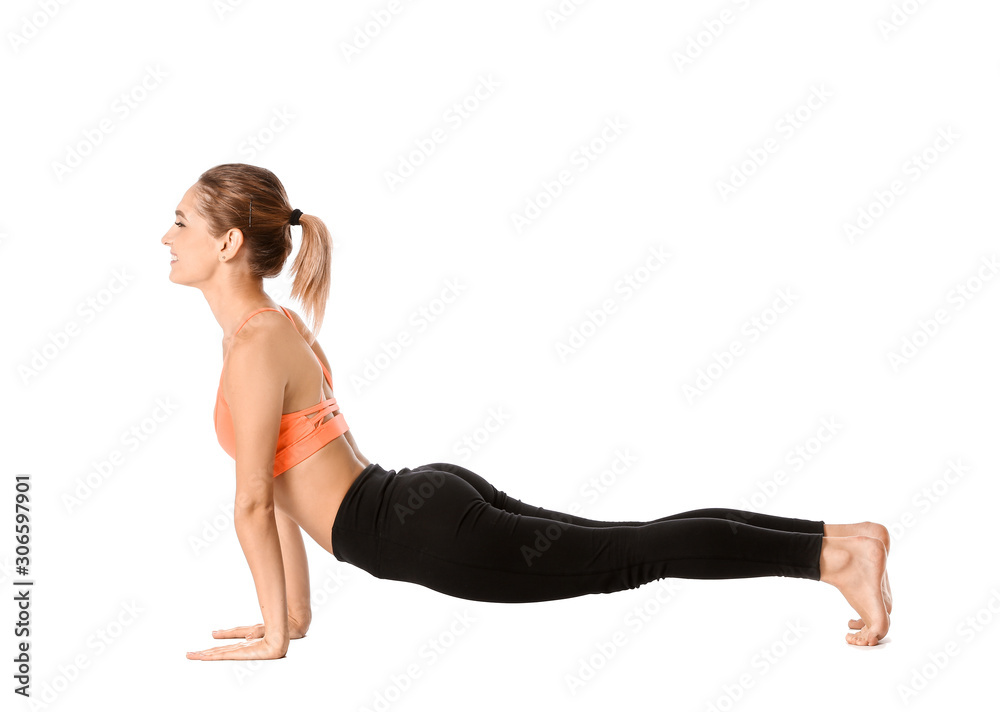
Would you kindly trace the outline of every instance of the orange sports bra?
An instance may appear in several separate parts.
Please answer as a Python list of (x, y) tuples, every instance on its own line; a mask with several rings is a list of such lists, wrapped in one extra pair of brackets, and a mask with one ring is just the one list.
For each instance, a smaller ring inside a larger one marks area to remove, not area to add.
[[(274, 476), (276, 477), (308, 457), (349, 429), (343, 414), (338, 413), (325, 422), (321, 422), (325, 416), (338, 410), (336, 399), (332, 397), (312, 406), (292, 413), (282, 414), (274, 464)], [(222, 392), (222, 373), (220, 379), (213, 417), (218, 440), (224, 450), (235, 460), (235, 441), (231, 413)], [(273, 308), (265, 307), (252, 312), (234, 333), (234, 336), (251, 317), (263, 311), (279, 311)], [(332, 387), (332, 378), (323, 362), (317, 357), (328, 383)], [(288, 312), (282, 307), (282, 312), (295, 324)], [(313, 417), (306, 417), (315, 412)]]

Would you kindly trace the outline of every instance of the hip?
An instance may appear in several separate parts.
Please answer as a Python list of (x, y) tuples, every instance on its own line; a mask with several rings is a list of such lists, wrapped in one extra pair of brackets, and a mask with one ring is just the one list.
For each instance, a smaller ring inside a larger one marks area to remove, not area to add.
[(330, 536), (332, 554), (339, 560), (353, 564), (377, 576), (381, 545), (384, 540), (406, 541), (419, 532), (425, 534), (428, 527), (435, 529), (444, 526), (449, 514), (475, 500), (492, 499), (495, 491), (483, 478), (459, 466), (448, 463), (433, 463), (412, 468), (386, 469), (376, 462), (364, 468), (347, 490), (336, 512)]

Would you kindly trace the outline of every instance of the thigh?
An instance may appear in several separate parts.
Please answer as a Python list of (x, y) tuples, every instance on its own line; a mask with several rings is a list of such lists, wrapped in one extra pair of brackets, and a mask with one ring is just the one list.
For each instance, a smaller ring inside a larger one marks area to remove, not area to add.
[(510, 496), (505, 492), (497, 488), (481, 476), (461, 466), (450, 463), (432, 463), (421, 467), (450, 473), (463, 479), (478, 492), (486, 502), (501, 510), (514, 514), (590, 527), (635, 526), (647, 523), (636, 521), (607, 521), (590, 519), (526, 503)]
[[(609, 571), (615, 569), (619, 555), (631, 549), (634, 529), (593, 528), (505, 511), (486, 501), (479, 489), (462, 476), (448, 469), (436, 470), (424, 465), (401, 475), (389, 497), (389, 515), (381, 532), (377, 577), (415, 583), (449, 595), (478, 601), (517, 602), (550, 600), (606, 590)], [(617, 530), (616, 546), (608, 547), (608, 535)]]
[(700, 508), (645, 521), (596, 520), (525, 503), (498, 489), (484, 478), (468, 469), (452, 463), (436, 462), (415, 469), (450, 473), (462, 479), (477, 491), (484, 501), (506, 512), (589, 527), (602, 527), (641, 526), (649, 523), (698, 518), (723, 519), (733, 523), (747, 524), (758, 527), (790, 532), (823, 533), (824, 521), (800, 519), (727, 508)]

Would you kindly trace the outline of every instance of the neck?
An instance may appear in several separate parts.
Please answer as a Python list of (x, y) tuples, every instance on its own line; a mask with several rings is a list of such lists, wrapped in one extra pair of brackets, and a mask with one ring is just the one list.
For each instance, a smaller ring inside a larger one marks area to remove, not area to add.
[(277, 304), (264, 292), (261, 279), (243, 279), (201, 288), (213, 314), (223, 330), (223, 342), (228, 342), (244, 319), (252, 312), (263, 307), (279, 308)]

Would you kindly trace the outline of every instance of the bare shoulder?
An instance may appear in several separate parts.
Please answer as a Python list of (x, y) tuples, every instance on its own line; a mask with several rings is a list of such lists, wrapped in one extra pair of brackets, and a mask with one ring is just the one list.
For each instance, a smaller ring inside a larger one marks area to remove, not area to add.
[[(277, 402), (277, 412), (281, 413), (282, 401), (278, 398), (288, 377), (289, 369), (285, 344), (291, 326), (284, 315), (272, 312), (256, 315), (248, 321), (234, 337), (224, 358), (221, 382), (224, 397), (234, 412), (248, 408), (243, 399), (253, 393), (254, 404), (270, 405)], [(284, 320), (284, 325), (278, 319)]]
[(310, 329), (299, 315), (286, 307), (302, 337), (321, 362), (328, 372), (332, 369), (328, 358), (317, 339)]
[(287, 327), (288, 319), (282, 313), (274, 311), (261, 311), (245, 322), (233, 339), (233, 344), (259, 341), (266, 342), (276, 332), (280, 332)]
[(288, 307), (284, 307), (293, 318), (296, 328), (309, 345), (312, 346), (315, 340), (315, 337), (302, 318), (294, 311)]
[(289, 327), (288, 320), (284, 315), (276, 312), (260, 312), (247, 321), (233, 338), (227, 350), (224, 346), (224, 358), (227, 366), (238, 361), (245, 364), (252, 361), (252, 355), (256, 354), (263, 357), (273, 359), (281, 352), (281, 342), (280, 335)]

